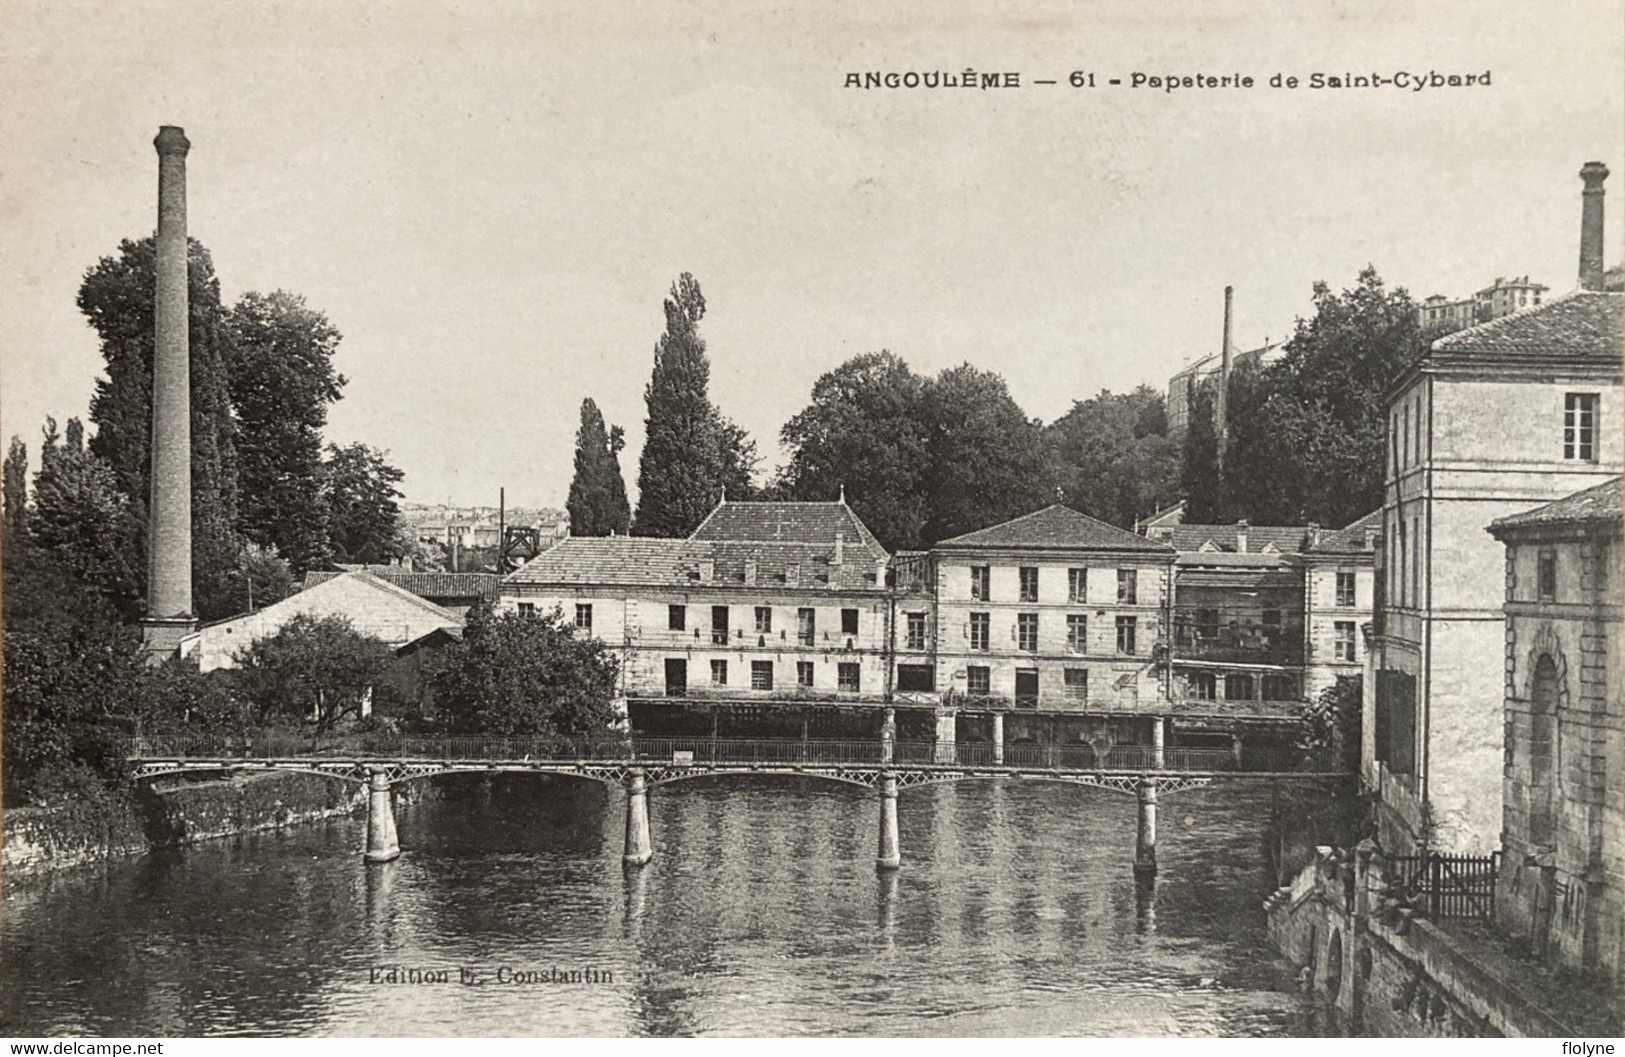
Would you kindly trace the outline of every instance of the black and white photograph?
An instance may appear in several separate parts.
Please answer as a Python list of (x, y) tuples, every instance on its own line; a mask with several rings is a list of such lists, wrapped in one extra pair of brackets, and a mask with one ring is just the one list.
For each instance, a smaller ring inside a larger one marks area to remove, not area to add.
[(1621, 475), (1625, 462), (1625, 0), (1030, 0), (740, 5), (711, 0), (378, 0), (0, 0), (0, 602), (0, 1034), (13, 1054), (185, 1055), (184, 1039), (1149, 1038), (1532, 1038), (1552, 1057), (1595, 1057), (1625, 1034), (1625, 737)]

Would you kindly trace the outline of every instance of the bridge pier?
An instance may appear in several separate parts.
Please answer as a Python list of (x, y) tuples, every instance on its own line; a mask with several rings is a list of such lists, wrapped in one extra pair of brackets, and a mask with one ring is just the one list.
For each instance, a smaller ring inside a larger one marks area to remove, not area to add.
[(877, 870), (884, 871), (895, 870), (901, 866), (897, 814), (898, 783), (895, 774), (889, 773), (882, 774), (879, 787), (880, 797), (880, 811), (876, 866)]
[(1157, 780), (1148, 778), (1141, 781), (1138, 788), (1139, 807), (1135, 856), (1133, 869), (1137, 879), (1152, 879), (1157, 873), (1156, 857), (1158, 788)]
[(364, 859), (367, 863), (376, 864), (392, 861), (401, 855), (392, 803), (391, 785), (387, 775), (382, 770), (371, 770), (369, 774), (369, 792), (367, 842)]
[(1005, 745), (1004, 722), (1004, 716), (1002, 712), (994, 711), (992, 715), (992, 744), (993, 764), (1000, 765), (1004, 764)]
[(883, 721), (881, 731), (882, 753), (881, 759), (883, 763), (894, 763), (896, 731), (895, 711), (893, 707), (887, 706), (883, 712)]
[(634, 769), (627, 778), (627, 808), (623, 864), (627, 866), (641, 866), (652, 860), (652, 844), (647, 809), (647, 788), (645, 774), (641, 769)]

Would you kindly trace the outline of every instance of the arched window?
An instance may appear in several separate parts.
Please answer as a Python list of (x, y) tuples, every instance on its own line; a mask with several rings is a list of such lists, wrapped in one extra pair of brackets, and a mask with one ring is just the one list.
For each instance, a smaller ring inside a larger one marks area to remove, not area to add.
[(1551, 843), (1555, 838), (1555, 797), (1554, 764), (1556, 744), (1556, 716), (1559, 694), (1557, 667), (1550, 654), (1542, 653), (1536, 663), (1532, 683), (1532, 706), (1529, 754), (1529, 835), (1536, 843)]

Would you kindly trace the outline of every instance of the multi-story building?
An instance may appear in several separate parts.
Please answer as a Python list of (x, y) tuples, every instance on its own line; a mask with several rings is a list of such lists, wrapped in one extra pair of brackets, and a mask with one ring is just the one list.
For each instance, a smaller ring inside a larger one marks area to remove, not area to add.
[(1503, 317), (1524, 309), (1539, 306), (1549, 287), (1532, 281), (1526, 276), (1515, 278), (1496, 278), (1491, 285), (1474, 293), (1471, 297), (1454, 300), (1435, 294), (1423, 300), (1418, 307), (1418, 317), (1423, 330), (1431, 334), (1442, 334)]
[(888, 555), (845, 503), (722, 503), (689, 539), (569, 536), (503, 580), (499, 607), (524, 613), (558, 610), (583, 631), (615, 647), (621, 661), (621, 689), (633, 729), (652, 733), (709, 734), (749, 721), (755, 734), (769, 734), (788, 723), (827, 737), (875, 724), (891, 690), (892, 597), (887, 587)]
[(1602, 976), (1617, 983), (1625, 973), (1625, 732), (1621, 690), (1621, 489), (1618, 477), (1556, 502), (1494, 521), (1489, 530), (1505, 547), (1505, 639), (1501, 857), (1496, 888), (1496, 924), (1549, 964)]
[(1305, 622), (1303, 689), (1305, 699), (1312, 701), (1343, 678), (1363, 678), (1365, 645), (1361, 629), (1373, 618), (1376, 594), (1374, 560), (1381, 533), (1382, 511), (1375, 511), (1340, 530), (1323, 530), (1311, 525), (1299, 561), (1303, 570)]
[(1585, 187), (1581, 242), (1581, 290), (1439, 339), (1390, 391), (1383, 531), (1383, 581), (1365, 684), (1365, 778), (1380, 797), (1381, 840), (1388, 848), (1423, 845), (1449, 851), (1486, 852), (1494, 848), (1501, 825), (1502, 682), (1497, 658), (1506, 650), (1502, 590), (1505, 553), (1484, 531), (1489, 523), (1618, 475), (1621, 465), (1621, 311), (1625, 296), (1603, 290), (1602, 184), (1607, 169), (1593, 162), (1582, 170)]
[[(1189, 424), (1190, 410), (1201, 385), (1221, 374), (1222, 357), (1219, 352), (1198, 359), (1184, 367), (1169, 379), (1166, 403), (1169, 436), (1181, 435)], [(1285, 354), (1285, 345), (1280, 342), (1268, 342), (1258, 347), (1232, 353), (1232, 369), (1246, 365), (1262, 367), (1273, 363)]]

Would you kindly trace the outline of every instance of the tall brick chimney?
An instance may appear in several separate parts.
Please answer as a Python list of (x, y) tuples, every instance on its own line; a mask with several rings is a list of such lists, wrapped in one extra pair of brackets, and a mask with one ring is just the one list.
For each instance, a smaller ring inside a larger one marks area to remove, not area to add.
[(196, 628), (192, 588), (188, 250), (186, 204), (186, 159), (190, 144), (181, 128), (163, 125), (154, 141), (159, 158), (158, 221), (155, 248), (154, 354), (149, 519), (149, 556), (146, 617), (143, 622), (143, 642), (149, 660), (155, 664), (176, 651), (182, 638)]
[(1604, 163), (1593, 161), (1585, 163), (1579, 174), (1584, 183), (1582, 195), (1582, 215), (1579, 266), (1580, 289), (1588, 291), (1602, 291), (1604, 284), (1604, 183), (1609, 173)]
[(1224, 310), (1221, 361), (1215, 405), (1216, 463), (1222, 470), (1226, 452), (1228, 436), (1228, 387), (1231, 371), (1232, 319), (1233, 287), (1227, 285), (1224, 289)]

